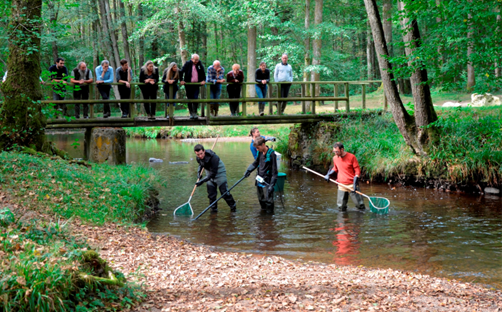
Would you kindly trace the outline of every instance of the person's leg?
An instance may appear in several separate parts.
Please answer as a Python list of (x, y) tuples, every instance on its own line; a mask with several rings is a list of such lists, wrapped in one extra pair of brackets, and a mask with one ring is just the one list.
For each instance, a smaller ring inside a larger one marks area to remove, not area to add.
[[(80, 104), (76, 103), (74, 108), (75, 112), (75, 118), (80, 118)], [(75, 101), (76, 100), (80, 100), (82, 99), (82, 95), (81, 91), (74, 91), (73, 96)]]
[[(265, 199), (266, 205), (267, 214), (268, 213), (273, 213), (274, 209), (274, 192), (270, 193), (272, 194), (267, 194), (266, 201)], [(269, 192), (267, 190), (267, 188), (263, 188), (264, 193), (265, 192)]]
[[(89, 106), (88, 104), (83, 104), (83, 116), (84, 118), (88, 118)], [(83, 90), (81, 93), (81, 99), (84, 100), (88, 100), (89, 98), (89, 90), (87, 89), (88, 90)]]
[[(154, 117), (155, 119), (156, 111), (156, 103), (151, 103), (150, 110), (153, 118)], [(155, 90), (151, 90), (150, 95), (150, 99), (156, 100), (157, 98), (157, 90), (153, 89)]]
[(264, 210), (264, 212), (267, 208), (267, 204), (265, 194), (264, 192), (265, 188), (258, 186), (256, 186), (257, 190), (257, 194), (258, 198), (261, 208), (261, 210)]
[[(129, 88), (122, 88), (124, 89), (119, 89), (119, 91), (121, 99), (130, 99), (131, 91)], [(129, 116), (129, 111), (130, 103), (121, 103), (122, 115), (122, 117), (127, 116)]]
[[(230, 193), (227, 193), (227, 194), (223, 196), (223, 198), (226, 202), (230, 208), (232, 212), (235, 212), (236, 210), (236, 203), (233, 197)], [(220, 184), (219, 186), (220, 194), (222, 195), (226, 193), (227, 191), (227, 183), (225, 180), (225, 182)]]
[[(108, 100), (109, 98), (109, 94), (110, 86), (99, 84), (98, 86), (98, 90), (103, 100)], [(108, 103), (105, 103), (103, 107), (103, 116), (104, 118), (108, 118), (110, 115), (110, 107)]]
[(337, 205), (339, 210), (341, 211), (345, 211), (347, 210), (348, 194), (348, 193), (339, 189), (338, 188), (337, 195)]
[[(257, 97), (260, 98), (264, 98), (263, 90), (262, 89), (259, 85), (255, 85), (255, 89)], [(264, 110), (265, 102), (259, 102), (259, 113), (261, 117), (264, 113)]]
[[(199, 103), (193, 103), (192, 108), (194, 114), (194, 118), (198, 118), (198, 109)], [(199, 98), (199, 94), (200, 90), (199, 86), (195, 86), (194, 88), (193, 97), (194, 99), (198, 99)]]
[[(364, 201), (362, 196), (356, 193), (350, 193), (350, 196), (356, 207), (357, 208), (360, 210), (365, 210), (365, 208)], [(359, 187), (355, 188), (359, 191)]]
[[(216, 90), (215, 85), (210, 85), (209, 91), (210, 93), (210, 99), (215, 99), (216, 94)], [(210, 114), (214, 116), (215, 107), (215, 103), (213, 102), (212, 102), (208, 105), (210, 105)]]
[[(194, 98), (194, 94), (193, 87), (186, 85), (188, 86), (185, 86), (186, 93), (187, 99), (192, 99)], [(189, 116), (192, 117), (193, 117), (193, 106), (191, 102), (190, 101), (187, 105), (189, 112)]]
[[(288, 96), (291, 85), (292, 84), (282, 84), (281, 87), (281, 97), (283, 98), (287, 98)], [(287, 105), (287, 101), (283, 101), (281, 105), (281, 113), (283, 113), (284, 112)]]
[[(222, 86), (221, 84), (217, 84), (215, 89), (215, 99), (220, 99), (221, 95)], [(218, 114), (219, 108), (219, 103), (215, 103), (215, 116), (219, 115)]]
[[(147, 117), (150, 117), (151, 115), (150, 107), (150, 103), (144, 103), (144, 106), (145, 112), (147, 115)], [(144, 101), (145, 100), (148, 100), (150, 95), (148, 91), (146, 90), (142, 92)]]
[[(209, 181), (205, 184), (207, 185), (207, 189), (209, 201), (210, 206), (217, 198), (217, 185), (214, 183), (210, 181)], [(211, 208), (211, 212), (217, 212), (217, 203), (215, 203)]]

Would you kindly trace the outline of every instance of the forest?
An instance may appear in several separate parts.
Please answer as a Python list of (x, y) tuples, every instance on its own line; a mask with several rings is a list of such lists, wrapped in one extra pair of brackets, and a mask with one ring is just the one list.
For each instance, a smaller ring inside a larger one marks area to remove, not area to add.
[[(265, 61), (270, 69), (280, 61), (281, 54), (287, 53), (295, 74), (295, 80), (351, 81), (380, 79), (376, 52), (364, 1), (332, 0), (276, 1), (220, 0), (216, 1), (194, 0), (175, 1), (171, 0), (42, 0), (42, 17), (40, 34), (42, 71), (48, 69), (57, 57), (64, 57), (69, 71), (80, 61), (86, 61), (93, 69), (104, 59), (108, 59), (116, 69), (121, 58), (129, 59), (137, 80), (140, 67), (149, 59), (163, 70), (171, 62), (185, 62), (192, 53), (198, 53), (203, 63), (209, 65), (218, 58), (228, 72), (234, 63), (240, 64), (249, 81), (260, 61)], [(501, 74), (500, 53), (502, 19), (500, 15), (500, 0), (475, 1), (449, 0), (401, 1), (383, 0), (377, 2), (389, 51), (388, 57), (402, 93), (411, 94), (409, 79), (414, 66), (428, 69), (428, 82), (433, 88), (452, 91), (492, 92), (498, 88)], [(8, 0), (0, 3), (0, 73), (4, 73), (7, 68), (10, 17), (15, 4)], [(416, 21), (423, 44), (409, 54), (405, 53), (404, 30), (407, 21)]]

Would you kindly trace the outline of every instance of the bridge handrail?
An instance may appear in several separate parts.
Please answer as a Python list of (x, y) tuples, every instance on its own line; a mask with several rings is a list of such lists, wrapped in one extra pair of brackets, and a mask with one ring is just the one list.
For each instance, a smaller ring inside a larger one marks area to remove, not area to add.
[[(317, 84), (342, 84), (347, 83), (351, 85), (368, 85), (372, 83), (381, 83), (381, 80), (370, 80), (366, 81), (304, 81), (282, 82), (270, 82), (266, 84), (274, 84), (278, 85), (282, 84), (303, 85), (310, 84), (308, 85)], [(125, 83), (120, 83), (116, 82), (112, 83), (98, 83), (94, 82), (92, 83), (77, 84), (75, 83), (64, 83), (65, 85), (74, 86), (103, 85), (125, 85)], [(252, 82), (232, 83), (228, 82), (216, 83), (207, 82), (204, 84), (214, 85), (218, 84), (225, 85), (239, 84), (240, 85), (260, 85), (256, 82)], [(131, 81), (130, 85), (147, 85), (146, 83), (132, 82)], [(61, 85), (61, 82), (54, 83), (50, 82), (46, 82), (45, 85)], [(194, 85), (203, 86), (202, 83), (184, 83), (184, 85)], [(162, 86), (167, 83), (159, 82), (156, 84)], [(182, 85), (179, 81), (176, 85)]]

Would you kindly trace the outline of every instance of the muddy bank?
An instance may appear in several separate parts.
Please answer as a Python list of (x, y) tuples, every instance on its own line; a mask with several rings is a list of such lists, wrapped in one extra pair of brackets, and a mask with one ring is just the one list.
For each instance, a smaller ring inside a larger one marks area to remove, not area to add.
[[(399, 185), (410, 185), (435, 189), (448, 192), (487, 193), (500, 196), (502, 184), (502, 171), (499, 163), (502, 153), (502, 141), (495, 136), (491, 145), (486, 144), (483, 150), (476, 151), (480, 154), (486, 154), (485, 158), (470, 158), (470, 154), (463, 158), (458, 157), (451, 160), (450, 154), (464, 149), (461, 143), (451, 142), (459, 147), (452, 147), (453, 151), (449, 150), (444, 151), (436, 149), (429, 159), (422, 159), (415, 156), (405, 144), (391, 117), (376, 115), (365, 119), (361, 118), (339, 122), (323, 122), (316, 124), (298, 124), (291, 128), (289, 139), (287, 156), (292, 167), (297, 168), (306, 166), (325, 174), (331, 165), (333, 156), (332, 147), (334, 143), (338, 141), (343, 143), (347, 151), (355, 154), (358, 158), (364, 180), (378, 182), (383, 182)], [(444, 137), (443, 140), (453, 140), (457, 138)], [(446, 160), (436, 157), (443, 154)]]

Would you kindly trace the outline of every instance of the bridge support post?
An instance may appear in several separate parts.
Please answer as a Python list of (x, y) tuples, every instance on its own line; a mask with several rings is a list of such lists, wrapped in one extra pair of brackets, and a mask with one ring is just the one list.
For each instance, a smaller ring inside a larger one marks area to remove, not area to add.
[[(305, 91), (306, 85), (304, 84), (302, 84), (300, 85), (301, 89), (301, 97), (305, 97)], [(306, 102), (304, 99), (302, 102), (302, 114), (305, 114), (306, 112)]]
[[(334, 97), (338, 97), (338, 85), (336, 84), (334, 84)], [(334, 112), (336, 113), (338, 111), (339, 107), (338, 105), (339, 105), (338, 101), (334, 101)]]
[(242, 99), (243, 97), (242, 106), (242, 115), (244, 118), (247, 114), (247, 101), (246, 103), (247, 92), (246, 92), (247, 87), (246, 85), (243, 89), (242, 87)]
[(93, 128), (86, 128), (84, 146), (84, 156), (86, 160), (98, 163), (107, 163), (113, 165), (126, 164), (126, 136), (124, 128), (99, 127), (95, 127)]
[(347, 114), (350, 110), (349, 92), (349, 84), (347, 83), (343, 84), (345, 85), (345, 97), (347, 98), (346, 103), (346, 112)]
[(366, 86), (364, 83), (362, 86), (362, 108), (365, 109), (366, 109)]
[[(273, 84), (269, 84), (268, 86), (267, 93), (268, 93), (267, 96), (268, 98), (272, 98), (273, 90)], [(269, 113), (269, 115), (273, 115), (273, 103), (270, 101), (268, 101)]]
[[(94, 84), (90, 84), (89, 92), (90, 94), (90, 98), (94, 100), (96, 99), (95, 89)], [(90, 117), (92, 120), (95, 116), (94, 115), (94, 104), (90, 104)]]

